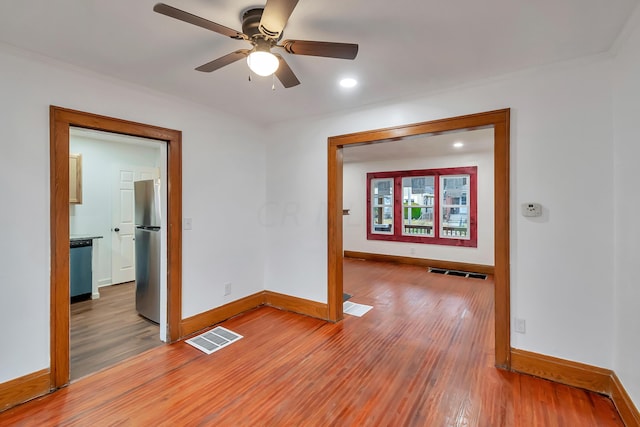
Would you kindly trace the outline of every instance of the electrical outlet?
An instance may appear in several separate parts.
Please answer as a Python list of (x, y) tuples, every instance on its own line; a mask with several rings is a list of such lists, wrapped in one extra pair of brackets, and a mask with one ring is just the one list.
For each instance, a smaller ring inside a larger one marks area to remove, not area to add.
[(229, 281), (229, 283), (225, 283), (224, 288), (224, 295), (226, 296), (231, 295), (232, 291), (232, 285)]
[(515, 332), (523, 334), (527, 333), (526, 332), (526, 323), (525, 319), (521, 319), (517, 318), (515, 320)]
[(542, 216), (542, 208), (541, 204), (537, 203), (525, 203), (521, 205), (522, 211), (522, 215), (526, 217), (538, 217)]

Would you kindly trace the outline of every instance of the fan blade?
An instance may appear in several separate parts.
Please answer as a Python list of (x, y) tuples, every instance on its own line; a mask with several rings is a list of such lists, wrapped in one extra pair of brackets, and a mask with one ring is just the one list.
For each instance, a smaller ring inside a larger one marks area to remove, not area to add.
[(282, 46), (287, 52), (292, 54), (314, 56), (327, 57), (343, 59), (355, 59), (358, 52), (358, 44), (313, 41), (295, 40), (286, 40), (282, 42)]
[(248, 56), (251, 50), (244, 49), (242, 50), (238, 50), (207, 63), (196, 68), (197, 71), (206, 72), (211, 72), (230, 64)]
[(287, 22), (298, 2), (298, 0), (267, 0), (260, 22), (259, 29), (263, 34), (277, 40), (280, 36)]
[(279, 66), (275, 73), (276, 76), (285, 88), (288, 88), (296, 86), (300, 84), (300, 82), (295, 75), (292, 70), (287, 63), (284, 58), (276, 54), (279, 61)]
[(236, 39), (247, 39), (246, 35), (230, 28), (226, 27), (203, 18), (192, 14), (162, 3), (157, 3), (153, 9), (156, 12), (203, 28)]

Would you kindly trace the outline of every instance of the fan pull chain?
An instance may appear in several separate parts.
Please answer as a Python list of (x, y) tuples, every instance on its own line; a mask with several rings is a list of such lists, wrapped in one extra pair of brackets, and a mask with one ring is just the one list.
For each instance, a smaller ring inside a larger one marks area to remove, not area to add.
[(272, 91), (275, 91), (275, 74), (276, 73), (272, 74)]

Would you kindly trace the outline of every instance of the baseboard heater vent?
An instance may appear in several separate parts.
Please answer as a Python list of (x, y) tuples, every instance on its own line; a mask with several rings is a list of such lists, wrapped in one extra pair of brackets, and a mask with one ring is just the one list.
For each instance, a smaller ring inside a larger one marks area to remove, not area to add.
[(432, 273), (455, 276), (461, 277), (478, 279), (485, 280), (487, 277), (487, 275), (478, 273), (469, 272), (443, 269), (430, 267), (428, 270), (431, 274)]
[(210, 354), (225, 347), (242, 338), (242, 336), (225, 328), (219, 326), (202, 334), (185, 341), (189, 344), (207, 354)]

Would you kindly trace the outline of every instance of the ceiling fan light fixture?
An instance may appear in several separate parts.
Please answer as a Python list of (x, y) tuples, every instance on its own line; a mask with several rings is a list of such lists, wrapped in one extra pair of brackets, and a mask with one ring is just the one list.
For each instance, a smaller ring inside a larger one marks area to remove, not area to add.
[(247, 59), (247, 63), (250, 69), (256, 74), (260, 76), (267, 76), (271, 75), (278, 69), (279, 65), (279, 61), (277, 57), (270, 52), (266, 51), (256, 50), (248, 55)]

